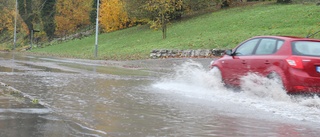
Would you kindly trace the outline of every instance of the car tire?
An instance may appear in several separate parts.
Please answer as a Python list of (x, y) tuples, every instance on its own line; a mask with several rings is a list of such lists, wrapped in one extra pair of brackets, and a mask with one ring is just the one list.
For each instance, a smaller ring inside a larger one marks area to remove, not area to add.
[(281, 88), (285, 90), (284, 83), (282, 78), (279, 74), (275, 72), (271, 72), (267, 77), (272, 80), (276, 80), (274, 81), (281, 86)]
[(218, 80), (220, 80), (221, 83), (222, 81), (223, 83), (222, 74), (219, 68), (218, 67), (214, 67), (210, 70), (210, 74)]

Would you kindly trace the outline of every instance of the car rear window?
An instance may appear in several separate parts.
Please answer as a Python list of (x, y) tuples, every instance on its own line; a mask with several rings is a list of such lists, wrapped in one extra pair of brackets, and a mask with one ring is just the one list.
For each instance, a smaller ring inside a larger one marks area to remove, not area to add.
[(310, 41), (297, 41), (292, 43), (292, 54), (295, 55), (312, 56), (320, 56), (320, 42)]

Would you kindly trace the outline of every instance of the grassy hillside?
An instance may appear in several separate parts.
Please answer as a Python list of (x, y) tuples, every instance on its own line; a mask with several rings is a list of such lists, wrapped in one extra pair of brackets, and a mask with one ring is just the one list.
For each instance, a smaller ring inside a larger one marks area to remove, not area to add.
[[(161, 31), (155, 31), (148, 28), (148, 26), (139, 26), (110, 33), (106, 33), (99, 35), (99, 40), (98, 59), (129, 59), (148, 58), (149, 52), (153, 49), (198, 49), (227, 48), (232, 48), (240, 42), (253, 36), (260, 35), (291, 35), (304, 37), (310, 32), (314, 32), (320, 30), (320, 7), (314, 4), (306, 5), (298, 4), (286, 5), (272, 4), (260, 4), (251, 6), (228, 9), (191, 18), (172, 23), (168, 28), (167, 39), (163, 40)], [(43, 48), (34, 48), (31, 52), (46, 54), (57, 55), (66, 57), (87, 58), (94, 58), (94, 35), (80, 40), (75, 40)], [(320, 39), (320, 34), (315, 37)]]

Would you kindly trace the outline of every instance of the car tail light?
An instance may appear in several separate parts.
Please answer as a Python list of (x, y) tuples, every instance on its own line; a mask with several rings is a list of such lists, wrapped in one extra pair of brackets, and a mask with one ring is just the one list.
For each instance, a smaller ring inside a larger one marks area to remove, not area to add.
[(291, 67), (299, 69), (303, 69), (302, 59), (300, 57), (292, 56), (287, 59), (286, 60), (287, 62)]

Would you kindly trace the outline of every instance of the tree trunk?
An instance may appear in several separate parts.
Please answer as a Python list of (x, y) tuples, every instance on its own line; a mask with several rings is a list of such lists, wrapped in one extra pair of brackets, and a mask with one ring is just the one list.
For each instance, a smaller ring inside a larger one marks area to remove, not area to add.
[(162, 25), (162, 29), (163, 39), (166, 39), (166, 22), (164, 14), (162, 14), (162, 20), (161, 21)]

